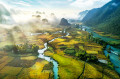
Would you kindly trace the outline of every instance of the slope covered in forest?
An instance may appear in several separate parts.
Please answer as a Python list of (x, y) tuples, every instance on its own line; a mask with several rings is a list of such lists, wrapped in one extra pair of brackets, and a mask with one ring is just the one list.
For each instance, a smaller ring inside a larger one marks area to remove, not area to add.
[(106, 33), (111, 33), (112, 34), (119, 35), (120, 33), (119, 29), (120, 31), (120, 1), (118, 0), (113, 0), (111, 1), (103, 6), (103, 7), (95, 9), (90, 10), (87, 15), (82, 19), (84, 20), (82, 20), (85, 25), (92, 26), (96, 28), (97, 30), (102, 31)]

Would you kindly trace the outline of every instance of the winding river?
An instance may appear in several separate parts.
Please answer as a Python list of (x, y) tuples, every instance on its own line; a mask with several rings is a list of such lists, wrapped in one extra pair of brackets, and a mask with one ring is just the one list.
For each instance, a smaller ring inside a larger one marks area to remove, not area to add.
[[(38, 50), (39, 56), (38, 57), (42, 59), (47, 60), (49, 62), (53, 62), (53, 67), (54, 79), (57, 79), (58, 77), (58, 63), (54, 60), (51, 58), (44, 55), (45, 50), (47, 50), (48, 46), (47, 47), (47, 43), (44, 44), (45, 48), (41, 49)], [(51, 40), (51, 42), (52, 42), (52, 41)]]
[[(113, 46), (108, 45), (107, 45), (105, 50), (104, 51), (105, 56), (107, 56), (109, 54), (110, 58), (110, 60), (114, 65), (114, 67), (117, 73), (118, 72), (120, 75), (120, 56), (119, 58), (120, 52), (120, 48), (117, 48)], [(98, 34), (92, 31), (89, 27), (83, 26), (83, 29), (86, 29), (86, 32), (87, 30), (90, 34), (92, 32), (93, 33), (93, 37), (97, 37), (100, 38), (106, 42), (111, 41), (117, 41), (117, 39), (110, 38), (101, 36)], [(109, 53), (108, 54), (107, 50), (109, 46), (111, 47), (111, 53)]]
[[(53, 63), (53, 67), (54, 79), (58, 79), (58, 65), (57, 61), (56, 61), (50, 57), (44, 55), (44, 53), (47, 49), (48, 47), (47, 43), (44, 43), (44, 47), (46, 48), (40, 49), (38, 51), (39, 54), (38, 57), (45, 60), (49, 62), (52, 62)], [(70, 33), (66, 33), (65, 29), (64, 31), (62, 32), (67, 34), (66, 35), (61, 37), (57, 37), (60, 38), (70, 35), (68, 34)], [(50, 40), (48, 43), (52, 42), (56, 39), (58, 38), (53, 38), (55, 39)], [(55, 33), (61, 32), (63, 31), (59, 31)], [(37, 34), (38, 34), (38, 33), (37, 32)]]
[[(111, 46), (111, 53), (108, 53), (107, 50), (107, 48), (111, 45), (107, 45), (105, 50), (104, 51), (106, 57), (108, 55), (109, 54), (111, 62), (114, 64), (116, 72), (117, 71), (120, 75), (120, 60), (118, 55), (120, 55), (120, 49), (118, 48), (113, 47), (115, 46)], [(48, 47), (47, 43), (44, 43), (44, 47), (46, 48), (40, 49), (38, 51), (39, 55), (37, 56), (40, 58), (46, 60), (46, 61), (51, 62), (53, 63), (53, 67), (54, 79), (58, 79), (58, 65), (57, 61), (56, 61), (50, 57), (44, 55), (44, 53), (47, 49)], [(112, 40), (113, 41), (117, 40), (115, 39), (109, 38), (101, 36), (98, 34), (92, 31), (89, 27), (83, 26), (83, 30), (86, 29), (88, 29), (86, 31), (90, 32), (88, 33), (92, 32), (94, 37), (96, 37), (100, 38), (105, 41), (107, 42)], [(67, 31), (63, 30), (63, 34), (64, 33), (65, 33), (67, 34), (65, 36), (59, 37), (58, 38), (63, 38), (61, 37), (70, 36), (68, 35), (70, 34), (65, 32)], [(56, 38), (53, 39), (48, 42), (48, 43), (52, 42), (56, 39), (58, 39)], [(38, 35), (41, 33), (36, 33), (38, 34), (31, 34), (34, 35)], [(99, 61), (103, 61), (107, 63), (106, 61), (102, 60)], [(57, 31), (59, 32), (55, 32), (57, 33), (62, 31)]]

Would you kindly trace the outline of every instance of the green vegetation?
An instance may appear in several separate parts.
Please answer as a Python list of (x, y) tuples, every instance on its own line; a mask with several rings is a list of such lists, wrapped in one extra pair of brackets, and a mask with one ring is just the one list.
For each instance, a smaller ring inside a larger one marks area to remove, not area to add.
[(111, 48), (110, 45), (107, 49), (107, 52), (111, 53)]
[(99, 38), (94, 38), (92, 33), (89, 34), (87, 39), (91, 41), (99, 44), (103, 46), (104, 47), (106, 47), (107, 43), (107, 42), (104, 41)]
[[(24, 28), (26, 33), (25, 35), (21, 30), (21, 28), (16, 26), (12, 29), (2, 29), (2, 31), (0, 31), (1, 35), (5, 36), (4, 37), (0, 42), (1, 43), (0, 46), (0, 79), (53, 79), (53, 64), (39, 58), (38, 57), (38, 51), (39, 47), (40, 49), (44, 48), (44, 43), (54, 38), (63, 35), (60, 33), (53, 34), (57, 31), (62, 30), (59, 28), (54, 28), (54, 31), (52, 27), (47, 28), (46, 30), (48, 33), (40, 35), (29, 35), (29, 31), (27, 35), (28, 27), (26, 30), (24, 26)], [(43, 32), (43, 29), (39, 29), (35, 30), (30, 33), (36, 33), (35, 31)]]
[[(103, 49), (105, 45), (106, 47), (106, 43), (103, 41), (97, 38), (92, 38), (92, 34), (88, 34), (90, 33), (77, 29), (73, 28), (67, 30), (70, 34), (70, 35), (66, 37), (60, 38), (55, 39), (53, 42), (49, 43), (49, 47), (45, 53), (46, 56), (49, 56), (56, 60), (59, 64), (59, 70), (58, 72), (60, 79), (75, 79), (79, 78), (80, 79), (88, 78), (99, 79), (97, 78), (109, 79), (111, 77), (112, 79), (117, 78), (119, 78), (118, 74), (113, 70), (113, 67), (111, 63), (105, 55), (104, 56)], [(98, 62), (98, 59), (103, 59), (108, 61), (108, 64), (103, 64)], [(112, 77), (110, 76), (111, 74), (112, 76)], [(109, 73), (110, 72), (112, 73)]]
[[(95, 30), (103, 32), (106, 34), (110, 34), (117, 35), (119, 36), (120, 32), (119, 29), (120, 31), (120, 21), (119, 23), (120, 19), (120, 14), (119, 16), (120, 12), (120, 3), (119, 5), (120, 1), (116, 0), (113, 0), (111, 1), (103, 6), (103, 7), (91, 10), (92, 11), (89, 11), (85, 18), (83, 20), (84, 24), (86, 24), (86, 25), (95, 27)], [(112, 5), (114, 3), (118, 6), (112, 6)]]
[(53, 69), (53, 65), (51, 61), (50, 63), (45, 65), (43, 69), (44, 70), (50, 70), (51, 69), (52, 70)]
[(67, 48), (64, 50), (64, 54), (65, 52), (66, 54), (74, 56), (76, 52), (74, 48)]
[(40, 47), (34, 44), (32, 45), (28, 45), (27, 43), (23, 45), (17, 45), (5, 46), (3, 49), (8, 52), (12, 51), (11, 52), (13, 51), (15, 54), (27, 54), (31, 53), (34, 54), (38, 54), (38, 52), (37, 52), (39, 48)]
[[(3, 49), (1, 49), (0, 54), (0, 78), (11, 79), (17, 78), (20, 79), (53, 79), (53, 66), (52, 62), (48, 62), (42, 59), (37, 58), (38, 52), (39, 47), (40, 49), (44, 48), (44, 43), (47, 42), (48, 44), (48, 48), (45, 52), (44, 54), (51, 57), (58, 62), (59, 66), (58, 69), (59, 78), (62, 79), (75, 79), (79, 78), (80, 79), (84, 78), (89, 79), (87, 78), (99, 79), (97, 78), (109, 79), (110, 77), (113, 79), (119, 79), (119, 77), (117, 73), (113, 70), (113, 66), (106, 56), (104, 56), (103, 51), (103, 45), (107, 45), (104, 42), (97, 38), (92, 38), (92, 34), (89, 34), (88, 32), (75, 28), (68, 28), (67, 31), (68, 33), (69, 31), (70, 35), (65, 37), (59, 38), (57, 38), (62, 36), (66, 34), (64, 33), (56, 33), (56, 31), (63, 30), (60, 28), (47, 28), (44, 32), (48, 31), (47, 32), (47, 33), (39, 35), (35, 35), (27, 36), (27, 35), (23, 37), (23, 39), (27, 38), (27, 41), (22, 42), (18, 39), (20, 38), (22, 33), (16, 34), (19, 36), (15, 37), (13, 32), (13, 35), (14, 43), (10, 45), (2, 46)], [(98, 62), (97, 63), (98, 59), (103, 59), (108, 61), (108, 64), (103, 64)], [(49, 43), (48, 41), (52, 39), (57, 37), (54, 41)], [(39, 32), (43, 32), (44, 31), (39, 29), (38, 29), (35, 31)], [(14, 71), (13, 72), (13, 73), (10, 72)], [(14, 28), (17, 29), (19, 28)]]

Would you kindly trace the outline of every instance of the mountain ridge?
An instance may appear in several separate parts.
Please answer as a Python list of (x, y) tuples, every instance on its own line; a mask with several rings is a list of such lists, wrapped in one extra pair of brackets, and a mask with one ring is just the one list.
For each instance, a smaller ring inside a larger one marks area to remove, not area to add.
[(120, 1), (118, 0), (114, 0), (112, 1), (111, 1), (106, 4), (102, 7), (101, 8), (97, 8), (97, 10), (96, 11), (92, 11), (95, 9), (90, 10), (87, 14), (83, 19), (82, 21), (85, 25), (94, 27), (98, 30), (103, 31), (106, 33), (111, 33), (117, 35), (119, 35), (120, 33), (119, 29), (120, 31), (120, 14), (119, 16), (120, 12)]

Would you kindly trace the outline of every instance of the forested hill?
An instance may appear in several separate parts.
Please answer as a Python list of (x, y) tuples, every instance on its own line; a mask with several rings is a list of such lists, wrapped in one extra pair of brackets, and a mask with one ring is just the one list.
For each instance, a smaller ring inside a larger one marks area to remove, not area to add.
[(120, 0), (112, 0), (112, 1), (104, 5), (103, 7), (95, 9), (90, 10), (87, 14), (83, 19), (82, 21), (85, 25), (89, 26), (93, 26), (94, 27), (98, 30), (103, 31), (107, 33), (111, 33), (116, 35), (120, 35)]

